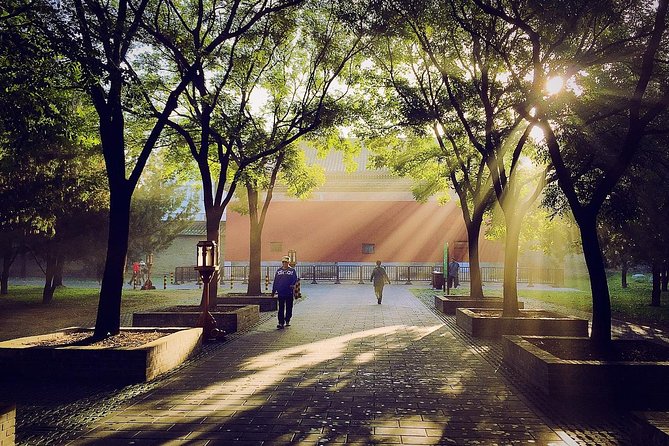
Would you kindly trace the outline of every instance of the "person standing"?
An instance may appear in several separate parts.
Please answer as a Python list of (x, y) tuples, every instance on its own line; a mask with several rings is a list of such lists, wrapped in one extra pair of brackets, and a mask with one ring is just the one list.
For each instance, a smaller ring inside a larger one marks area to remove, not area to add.
[(452, 259), (448, 266), (448, 276), (447, 274), (448, 286), (450, 288), (457, 288), (459, 285), (459, 270), (460, 264), (454, 259)]
[(140, 265), (138, 261), (134, 261), (136, 262), (133, 262), (132, 267), (133, 273), (131, 281), (128, 283), (134, 286), (136, 286), (139, 278), (140, 270)]
[(289, 265), (290, 258), (287, 256), (282, 257), (282, 266), (276, 271), (272, 288), (272, 298), (277, 294), (278, 300), (278, 323), (277, 328), (282, 329), (286, 326), (290, 326), (290, 321), (292, 316), (294, 288), (299, 279), (296, 270)]
[(381, 265), (381, 260), (376, 260), (376, 266), (373, 270), (371, 276), (370, 281), (373, 282), (375, 292), (377, 299), (377, 303), (381, 305), (384, 285), (387, 283), (389, 284), (391, 283), (389, 279), (385, 269)]

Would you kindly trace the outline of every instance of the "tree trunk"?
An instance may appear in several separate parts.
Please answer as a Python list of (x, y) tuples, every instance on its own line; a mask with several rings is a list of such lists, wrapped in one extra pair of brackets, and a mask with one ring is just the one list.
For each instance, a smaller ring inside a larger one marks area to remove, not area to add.
[(14, 244), (11, 235), (6, 234), (0, 238), (0, 250), (2, 253), (2, 257), (3, 261), (2, 270), (0, 273), (0, 295), (8, 295), (8, 282), (11, 266), (15, 259), (17, 254), (17, 250), (13, 249), (15, 245)]
[(128, 247), (131, 194), (123, 184), (114, 184), (110, 179), (110, 200), (108, 241), (105, 265), (102, 280), (94, 337), (99, 339), (118, 334), (120, 330), (120, 319), (123, 278), (123, 270)]
[[(206, 210), (207, 240), (215, 241), (218, 247), (219, 255), (222, 249), (220, 245), (220, 222), (222, 215), (222, 210), (214, 209)], [(217, 299), (218, 285), (220, 278), (220, 272), (215, 272), (211, 279), (209, 287), (209, 306), (210, 310), (215, 310), (217, 305)]]
[(252, 296), (260, 295), (262, 292), (261, 256), (261, 249), (262, 229), (258, 223), (251, 220), (250, 231), (249, 270), (249, 274), (247, 290), (247, 295)]
[(60, 253), (57, 258), (54, 275), (53, 283), (54, 287), (63, 287), (63, 272), (65, 261), (64, 256)]
[(669, 267), (667, 263), (667, 261), (663, 261), (662, 264), (662, 271), (661, 290), (664, 291), (668, 291), (669, 281)]
[(247, 288), (247, 295), (252, 296), (261, 294), (262, 286), (261, 261), (261, 250), (262, 228), (260, 224), (258, 210), (258, 191), (254, 190), (248, 183), (246, 186), (248, 200), (250, 229), (249, 248), (249, 278)]
[(467, 232), (469, 259), (470, 281), (470, 299), (481, 299), (484, 297), (479, 255), (479, 238), (482, 219), (473, 219), (471, 223), (466, 226)]
[[(44, 304), (48, 304), (52, 301), (56, 287), (54, 283), (54, 277), (56, 269), (57, 255), (52, 252), (47, 252), (46, 257), (45, 286), (44, 284), (42, 303)], [(52, 249), (52, 245), (46, 248), (50, 251)]]
[(661, 268), (661, 263), (655, 260), (652, 263), (652, 285), (651, 302), (651, 306), (658, 307), (661, 305)]
[(0, 274), (0, 295), (8, 295), (8, 281), (10, 270), (11, 265), (13, 260), (12, 252), (8, 250), (3, 252), (3, 266), (2, 271)]
[(576, 220), (579, 226), (584, 255), (589, 274), (590, 280), (593, 304), (592, 326), (591, 337), (592, 341), (603, 346), (611, 342), (611, 313), (610, 298), (604, 262), (596, 229), (596, 215), (590, 215), (581, 216)]
[(628, 287), (627, 277), (628, 269), (628, 262), (625, 260), (622, 261), (621, 270), (621, 286), (623, 289)]
[(506, 228), (504, 263), (503, 296), (503, 317), (515, 317), (519, 314), (517, 288), (517, 268), (518, 252), (520, 228), (521, 218), (513, 212), (505, 212)]

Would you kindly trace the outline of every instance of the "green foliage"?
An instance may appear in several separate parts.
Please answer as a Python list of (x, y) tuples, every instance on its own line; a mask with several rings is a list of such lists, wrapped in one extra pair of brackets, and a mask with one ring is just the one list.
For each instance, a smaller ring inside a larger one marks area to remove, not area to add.
[(388, 168), (394, 173), (401, 176), (407, 176), (415, 180), (412, 189), (414, 197), (417, 201), (424, 202), (435, 196), (440, 203), (447, 203), (451, 198), (449, 193), (450, 185), (447, 179), (446, 168), (443, 162), (443, 152), (434, 139), (413, 134), (406, 136), (391, 133), (367, 140), (366, 143), (372, 153), (370, 158), (371, 168)]
[(154, 169), (146, 171), (134, 194), (131, 209), (128, 260), (143, 259), (150, 253), (156, 253), (169, 247), (178, 234), (187, 227), (197, 209), (197, 197), (189, 196), (186, 185), (169, 176), (170, 170)]
[(301, 199), (307, 199), (314, 190), (325, 183), (325, 175), (324, 170), (321, 166), (315, 165), (306, 165), (305, 152), (299, 150), (292, 150), (287, 152), (283, 162), (284, 168), (282, 169), (281, 182), (287, 185), (289, 194)]
[[(15, 237), (31, 236), (26, 240), (39, 258), (50, 255), (54, 251), (71, 258), (82, 258), (80, 243), (92, 232), (96, 232), (105, 225), (101, 214), (108, 202), (103, 160), (99, 151), (99, 140), (95, 137), (97, 122), (93, 109), (76, 90), (65, 88), (76, 76), (75, 64), (55, 58), (40, 35), (25, 28), (25, 17), (21, 14), (12, 16), (12, 10), (0, 8), (0, 85), (0, 230), (10, 232)], [(18, 2), (9, 2), (5, 7), (18, 7)], [(2, 12), (11, 18), (2, 20)]]
[[(666, 132), (659, 132), (646, 138), (637, 157), (624, 176), (603, 204), (599, 226), (603, 248), (609, 267), (632, 262), (647, 264), (660, 263), (669, 257), (669, 230), (665, 222), (669, 219), (669, 193), (666, 179), (669, 172), (669, 155), (666, 150), (669, 139)], [(661, 123), (660, 128), (665, 128), (669, 123)], [(669, 114), (663, 120), (669, 119)]]
[[(561, 266), (565, 256), (582, 252), (581, 243), (578, 228), (570, 214), (556, 215), (545, 207), (534, 206), (524, 218), (519, 241), (519, 253), (526, 253), (537, 252), (550, 259), (552, 266)], [(490, 214), (487, 222), (485, 234), (487, 239), (503, 241), (505, 236), (504, 219), (497, 205)]]
[(330, 151), (336, 151), (341, 153), (344, 166), (346, 172), (355, 172), (359, 167), (354, 158), (360, 154), (362, 148), (360, 139), (343, 136), (339, 128), (335, 127), (326, 128), (322, 127), (315, 131), (305, 137), (304, 144), (309, 147), (315, 149), (319, 158), (324, 159)]

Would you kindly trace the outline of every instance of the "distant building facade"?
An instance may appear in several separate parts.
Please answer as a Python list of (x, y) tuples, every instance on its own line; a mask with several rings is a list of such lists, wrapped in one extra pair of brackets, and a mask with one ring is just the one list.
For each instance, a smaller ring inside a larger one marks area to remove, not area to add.
[[(290, 250), (296, 250), (298, 261), (302, 263), (325, 263), (340, 262), (371, 263), (379, 259), (386, 263), (440, 264), (443, 260), (444, 243), (448, 241), (451, 255), (460, 261), (468, 262), (467, 237), (461, 210), (454, 201), (441, 205), (436, 201), (416, 202), (411, 193), (411, 180), (394, 176), (387, 171), (365, 170), (368, 154), (364, 151), (357, 159), (358, 169), (350, 173), (345, 171), (341, 152), (332, 152), (324, 159), (320, 160), (306, 149), (308, 161), (323, 165), (326, 175), (326, 183), (312, 194), (309, 200), (300, 200), (287, 196), (285, 188), (277, 187), (270, 205), (262, 236), (262, 262), (274, 262)], [(249, 256), (249, 217), (230, 210), (227, 215), (225, 257), (232, 264), (248, 263)], [(480, 259), (482, 263), (500, 263), (503, 259), (501, 244), (480, 239)]]

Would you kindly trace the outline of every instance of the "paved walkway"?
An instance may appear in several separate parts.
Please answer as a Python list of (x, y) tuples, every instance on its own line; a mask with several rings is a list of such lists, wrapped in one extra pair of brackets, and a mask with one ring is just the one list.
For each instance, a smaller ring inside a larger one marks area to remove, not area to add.
[(554, 429), (527, 405), (486, 360), (438, 318), (403, 285), (387, 286), (383, 304), (377, 305), (370, 285), (304, 286), (304, 291), (308, 298), (297, 305), (291, 327), (278, 331), (272, 318), (176, 373), (155, 388), (94, 423), (89, 431), (74, 441), (72, 445), (104, 444), (217, 445), (434, 444), (448, 445), (511, 444), (565, 445), (577, 443), (564, 432)]

